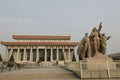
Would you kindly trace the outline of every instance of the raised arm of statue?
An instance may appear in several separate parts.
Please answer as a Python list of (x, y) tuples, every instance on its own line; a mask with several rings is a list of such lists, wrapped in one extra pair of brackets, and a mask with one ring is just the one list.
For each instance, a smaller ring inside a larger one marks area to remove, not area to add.
[(98, 30), (98, 32), (100, 32), (102, 28), (102, 22), (100, 22)]
[(107, 40), (108, 40), (113, 37), (109, 36), (108, 35)]

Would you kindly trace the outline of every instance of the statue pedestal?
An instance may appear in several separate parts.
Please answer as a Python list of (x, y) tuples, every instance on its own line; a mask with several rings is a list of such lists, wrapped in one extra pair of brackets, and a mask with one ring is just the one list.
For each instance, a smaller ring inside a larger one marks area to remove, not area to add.
[(99, 53), (95, 53), (94, 56), (95, 57), (87, 58), (87, 60), (112, 60), (112, 58), (108, 57), (108, 56), (98, 52)]
[(83, 69), (92, 70), (105, 70), (112, 69), (116, 69), (116, 65), (113, 61), (112, 63), (112, 59), (106, 55), (104, 55), (101, 53), (96, 53), (94, 56), (94, 57), (84, 59), (83, 61), (82, 59), (83, 65), (82, 63), (83, 68), (82, 66)]
[(117, 70), (116, 63), (112, 61), (113, 60), (106, 55), (100, 54), (102, 53), (98, 53), (96, 54), (94, 55), (96, 56), (89, 58), (87, 58), (81, 61), (82, 63), (81, 68), (82, 66), (82, 74), (83, 78), (92, 78), (90, 79), (95, 78), (111, 78), (109, 77), (113, 75), (109, 75), (113, 72), (110, 71), (116, 71)]

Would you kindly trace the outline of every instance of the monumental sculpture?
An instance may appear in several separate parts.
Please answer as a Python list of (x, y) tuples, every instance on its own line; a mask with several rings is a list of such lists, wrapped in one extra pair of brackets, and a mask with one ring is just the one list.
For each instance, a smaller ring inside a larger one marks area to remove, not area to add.
[(99, 26), (98, 30), (96, 27), (93, 28), (89, 36), (88, 33), (85, 33), (85, 35), (80, 42), (78, 46), (77, 53), (79, 56), (79, 60), (82, 60), (86, 58), (96, 57), (94, 56), (99, 55), (106, 56), (106, 41), (110, 39), (112, 37), (110, 36), (107, 37), (105, 34), (106, 33), (102, 33), (100, 32), (102, 28), (102, 23), (100, 23)]

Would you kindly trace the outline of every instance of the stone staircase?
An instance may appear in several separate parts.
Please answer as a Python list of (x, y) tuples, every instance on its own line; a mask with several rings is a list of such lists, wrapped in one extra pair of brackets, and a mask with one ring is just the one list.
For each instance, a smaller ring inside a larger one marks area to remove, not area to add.
[(73, 72), (69, 72), (69, 71), (63, 69), (63, 68), (58, 67), (54, 67), (52, 68), (44, 68), (30, 69), (25, 69), (12, 71), (10, 72), (0, 73), (0, 80), (79, 80), (81, 79), (77, 77)]

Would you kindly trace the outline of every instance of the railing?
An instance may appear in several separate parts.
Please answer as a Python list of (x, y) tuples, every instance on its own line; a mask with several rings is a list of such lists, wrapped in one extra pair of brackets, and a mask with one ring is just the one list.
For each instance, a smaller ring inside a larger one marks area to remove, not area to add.
[(74, 62), (70, 62), (65, 64), (65, 68), (70, 70), (76, 73), (79, 77), (84, 79), (85, 78), (92, 78), (90, 79), (95, 78), (100, 78), (98, 79), (103, 78), (110, 78), (108, 79), (113, 78), (120, 78), (120, 60), (113, 61), (111, 60), (97, 60), (99, 61), (93, 60), (87, 60), (89, 61), (84, 61)]

